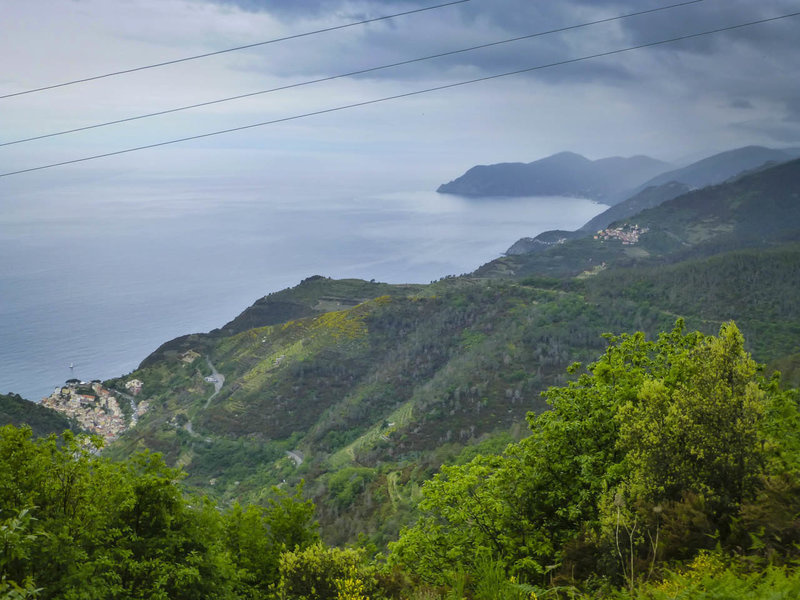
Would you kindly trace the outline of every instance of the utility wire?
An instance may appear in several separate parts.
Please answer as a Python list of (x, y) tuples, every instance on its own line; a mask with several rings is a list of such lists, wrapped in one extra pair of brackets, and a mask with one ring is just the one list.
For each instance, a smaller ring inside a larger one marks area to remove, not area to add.
[(190, 61), (222, 54), (319, 34), (395, 18), (459, 4), (471, 1), (472, 0), (455, 0), (450, 2), (402, 12), (326, 28), (306, 32), (269, 40), (191, 56), (108, 73), (22, 91), (8, 94), (0, 95), (0, 100), (4, 99), (63, 87), (96, 80)]
[(265, 90), (248, 93), (155, 112), (76, 128), (68, 130), (34, 136), (26, 138), (0, 143), (0, 147), (28, 142), (134, 121), (246, 98), (300, 87), (347, 77), (369, 73), (396, 67), (477, 50), (547, 35), (554, 34), (641, 15), (699, 3), (705, 0), (690, 0), (675, 4), (626, 14), (516, 37), (470, 47), (407, 60), (296, 83)]
[(792, 13), (700, 32), (589, 55), (483, 77), (423, 89), (404, 93), (306, 113), (223, 130), (201, 134), (85, 157), (14, 171), (0, 174), (0, 178), (119, 155), (229, 133), (331, 113), (429, 93), (497, 79), (509, 76), (541, 70), (619, 54), (635, 50), (657, 46), (700, 37), (793, 17), (800, 15), (800, 11)]

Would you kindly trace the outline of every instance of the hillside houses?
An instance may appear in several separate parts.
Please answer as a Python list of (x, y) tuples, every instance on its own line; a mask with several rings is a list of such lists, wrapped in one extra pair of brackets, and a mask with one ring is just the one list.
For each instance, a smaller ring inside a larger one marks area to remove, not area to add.
[[(85, 430), (103, 437), (107, 441), (113, 441), (128, 428), (128, 421), (113, 391), (106, 388), (99, 382), (88, 383), (75, 380), (70, 380), (65, 386), (56, 388), (50, 396), (42, 399), (41, 404), (76, 420), (81, 427)], [(148, 402), (141, 402), (137, 408), (137, 416), (147, 410)], [(142, 389), (140, 383), (133, 388)]]
[(623, 245), (629, 245), (636, 244), (639, 240), (640, 235), (648, 232), (650, 228), (640, 228), (638, 224), (632, 225), (626, 224), (617, 228), (608, 228), (603, 230), (599, 230), (595, 236), (594, 234), (594, 239), (603, 241), (615, 239), (619, 239)]

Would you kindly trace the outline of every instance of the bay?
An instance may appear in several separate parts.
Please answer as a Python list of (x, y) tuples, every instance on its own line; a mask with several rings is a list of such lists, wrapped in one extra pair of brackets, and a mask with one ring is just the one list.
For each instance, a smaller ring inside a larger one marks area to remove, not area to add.
[(585, 199), (547, 197), (471, 199), (425, 191), (364, 192), (309, 187), (304, 190), (239, 189), (232, 197), (223, 188), (161, 193), (156, 189), (119, 196), (112, 187), (86, 195), (77, 189), (6, 197), (0, 217), (0, 391), (38, 400), (68, 378), (103, 379), (128, 373), (161, 343), (180, 335), (211, 330), (224, 324), (261, 296), (298, 283), (306, 277), (317, 274), (337, 278), (354, 277), (396, 283), (425, 283), (447, 275), (466, 273), (495, 258), (519, 238), (550, 229), (575, 229), (607, 207)]

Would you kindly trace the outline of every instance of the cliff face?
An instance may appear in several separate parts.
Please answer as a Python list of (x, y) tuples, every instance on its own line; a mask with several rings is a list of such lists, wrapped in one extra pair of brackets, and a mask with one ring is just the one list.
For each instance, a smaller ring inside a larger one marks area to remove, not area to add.
[(571, 196), (584, 197), (605, 202), (616, 202), (620, 193), (637, 185), (669, 168), (669, 164), (644, 156), (637, 156), (629, 158), (608, 158), (592, 161), (575, 153), (565, 152), (530, 163), (507, 163), (473, 167), (460, 177), (438, 188), (437, 192), (473, 196)]

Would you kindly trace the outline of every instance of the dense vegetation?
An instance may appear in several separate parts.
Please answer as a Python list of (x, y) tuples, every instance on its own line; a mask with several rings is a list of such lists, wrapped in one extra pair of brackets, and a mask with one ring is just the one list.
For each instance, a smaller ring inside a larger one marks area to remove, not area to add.
[[(119, 459), (146, 448), (164, 453), (167, 463), (187, 469), (187, 483), (222, 502), (262, 501), (263, 490), (284, 481), (291, 487), (305, 477), (307, 494), (316, 501), (324, 540), (338, 544), (355, 540), (362, 532), (381, 548), (414, 519), (420, 486), (444, 463), (456, 462), (464, 449), (502, 435), (519, 438), (526, 413), (547, 408), (538, 394), (548, 386), (566, 382), (564, 370), (573, 360), (588, 361), (604, 349), (603, 332), (643, 330), (650, 336), (670, 327), (678, 315), (686, 315), (689, 327), (713, 334), (726, 319), (737, 319), (755, 356), (793, 374), (799, 361), (794, 356), (800, 323), (795, 297), (800, 259), (796, 246), (789, 245), (767, 251), (744, 251), (667, 266), (607, 270), (591, 278), (560, 280), (538, 278), (510, 281), (451, 278), (417, 290), (411, 295), (394, 295), (336, 312), (223, 336), (182, 341), (185, 345), (153, 357), (134, 375), (143, 381), (152, 407), (140, 424), (107, 451)], [(204, 360), (181, 363), (178, 350), (201, 349), (227, 377), (222, 392), (208, 403), (214, 387), (202, 380), (209, 370)], [(298, 450), (305, 460), (297, 467), (285, 452)], [(299, 296), (309, 284), (321, 288), (328, 280), (317, 280), (297, 286)]]
[[(686, 332), (681, 323), (652, 342), (641, 333), (608, 337), (608, 348), (584, 370), (576, 363), (569, 370), (577, 379), (547, 390), (548, 411), (529, 417), (530, 434), (497, 454), (478, 454), (462, 464), (446, 467), (422, 487), (419, 522), (404, 530), (386, 558), (372, 557), (367, 549), (337, 549), (318, 542), (311, 503), (276, 489), (264, 506), (237, 505), (221, 511), (209, 499), (182, 492), (180, 471), (168, 468), (158, 454), (142, 453), (120, 463), (95, 455), (98, 441), (67, 435), (34, 440), (29, 429), (7, 426), (0, 430), (0, 593), (9, 598), (289, 598), (306, 599), (473, 598), (477, 600), (541, 597), (706, 598), (757, 597), (767, 591), (787, 598), (800, 592), (800, 575), (792, 568), (800, 549), (800, 413), (797, 390), (782, 390), (777, 376), (767, 379), (745, 350), (743, 336), (732, 322), (722, 325), (718, 337)], [(370, 479), (371, 471), (354, 468), (332, 479), (331, 486), (342, 494), (354, 478)]]
[(110, 599), (115, 598), (265, 598), (268, 587), (279, 585), (280, 556), (286, 549), (302, 550), (318, 540), (312, 521), (313, 506), (294, 497), (279, 494), (265, 507), (237, 506), (222, 514), (206, 498), (185, 496), (179, 484), (181, 472), (168, 468), (158, 454), (143, 453), (121, 463), (95, 456), (100, 440), (66, 434), (61, 438), (33, 439), (29, 428), (18, 429), (8, 425), (0, 431), (0, 598)]
[(747, 557), (748, 564), (790, 563), (798, 553), (800, 497), (797, 393), (780, 391), (776, 379), (768, 381), (759, 376), (757, 366), (743, 350), (743, 339), (735, 325), (725, 324), (717, 338), (685, 333), (681, 322), (675, 330), (650, 343), (641, 334), (612, 337), (606, 353), (575, 381), (546, 392), (552, 410), (530, 417), (531, 435), (499, 455), (478, 457), (465, 466), (445, 468), (423, 487), (422, 518), (392, 546), (392, 558), (429, 583), (446, 584), (454, 569), (474, 575), (487, 557), (509, 574), (526, 581), (634, 587), (661, 574), (663, 565), (694, 560), (700, 551), (716, 552), (718, 557)]
[[(645, 309), (632, 321), (628, 304), (586, 302), (582, 292), (542, 288), (538, 283), (445, 279), (411, 295), (386, 296), (343, 310), (214, 338), (190, 341), (150, 359), (132, 375), (145, 382), (144, 393), (152, 399), (150, 412), (108, 452), (120, 458), (145, 448), (162, 452), (169, 464), (182, 466), (190, 473), (187, 482), (224, 502), (241, 499), (257, 502), (263, 489), (286, 480), (291, 486), (304, 477), (310, 482), (306, 489), (319, 505), (323, 536), (330, 543), (353, 541), (362, 532), (380, 546), (395, 538), (401, 525), (411, 522), (419, 486), (445, 462), (457, 460), (463, 449), (498, 436), (520, 436), (526, 412), (546, 408), (538, 393), (549, 385), (564, 382), (564, 369), (572, 360), (589, 360), (605, 347), (601, 334), (633, 323), (653, 333), (675, 321), (666, 311)], [(180, 351), (201, 348), (227, 379), (222, 391), (208, 403), (213, 387), (203, 380), (205, 362), (199, 359), (190, 364), (180, 361)], [(305, 458), (299, 468), (284, 454), (297, 449)]]
[(77, 424), (68, 419), (61, 414), (23, 398), (16, 394), (0, 394), (0, 426), (9, 424), (19, 426), (25, 424), (31, 427), (34, 435), (39, 436), (45, 436), (51, 433), (59, 433), (67, 429), (77, 432), (81, 429)]

